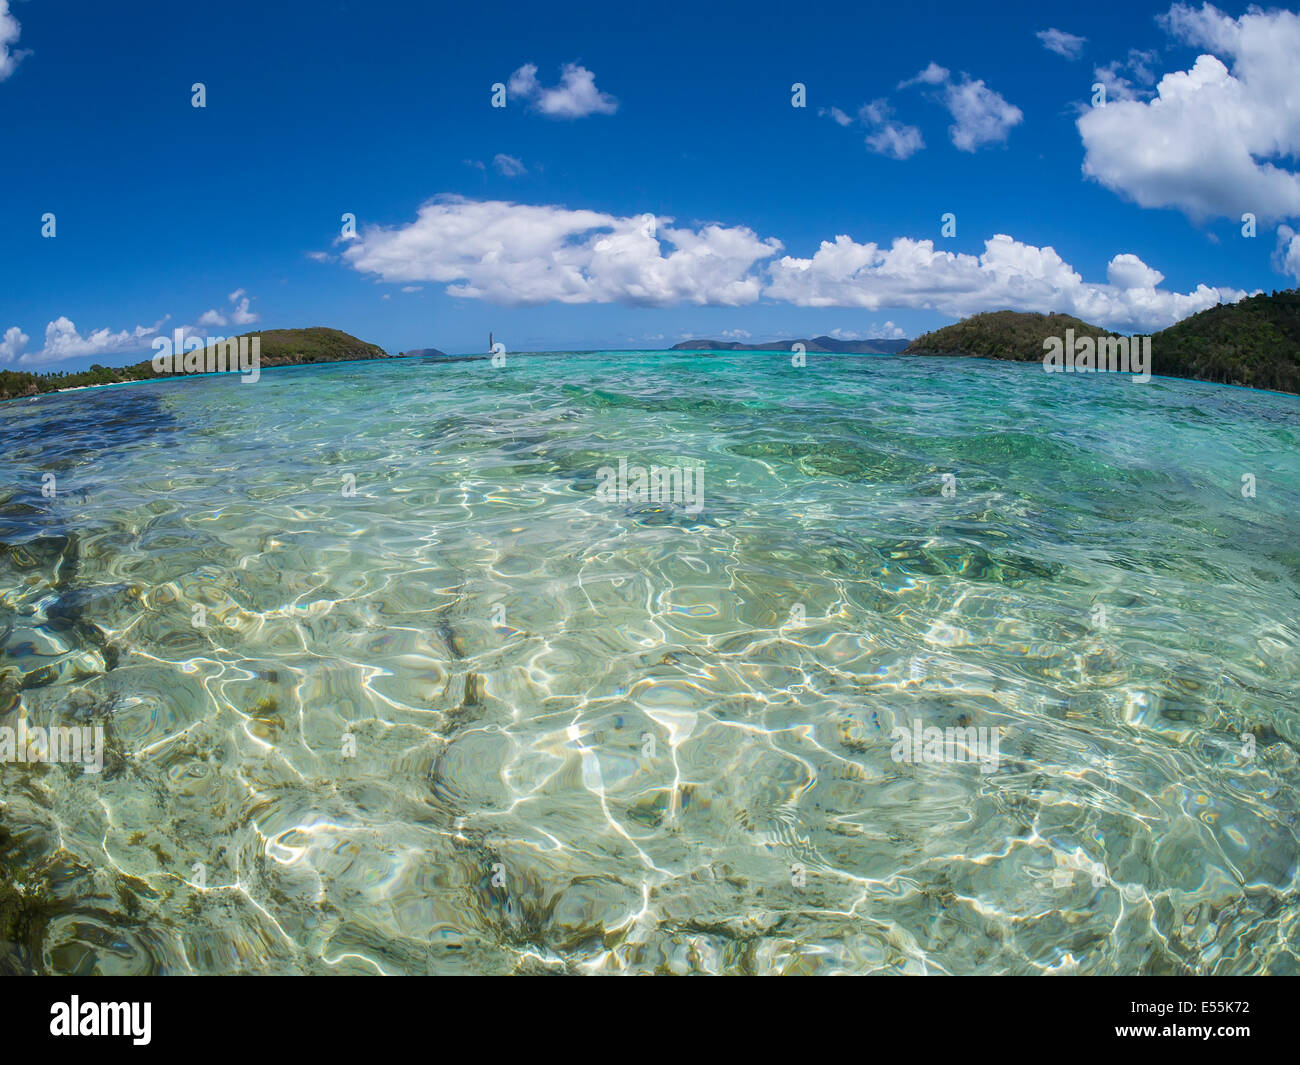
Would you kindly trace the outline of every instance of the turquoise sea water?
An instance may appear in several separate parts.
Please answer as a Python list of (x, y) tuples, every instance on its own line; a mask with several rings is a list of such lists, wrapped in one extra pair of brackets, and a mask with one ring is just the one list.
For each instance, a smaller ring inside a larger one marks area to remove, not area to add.
[[(0, 726), (102, 725), (108, 752), (100, 774), (69, 765), (0, 764), (0, 969), (82, 973), (204, 972), (1298, 973), (1300, 843), (1300, 398), (1181, 381), (1044, 375), (1037, 366), (965, 360), (811, 356), (801, 370), (779, 355), (657, 353), (511, 355), (506, 362), (409, 360), (270, 370), (255, 384), (209, 378), (67, 394), (0, 405)], [(965, 761), (901, 762), (893, 758), (895, 727), (999, 729), (996, 771)], [(620, 463), (702, 468), (701, 506), (604, 498), (600, 471)]]

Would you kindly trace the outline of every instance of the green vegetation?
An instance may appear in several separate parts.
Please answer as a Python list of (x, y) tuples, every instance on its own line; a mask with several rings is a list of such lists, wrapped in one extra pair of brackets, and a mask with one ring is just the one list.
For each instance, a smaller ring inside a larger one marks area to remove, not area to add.
[[(1222, 304), (1197, 313), (1151, 336), (1152, 370), (1155, 375), (1189, 378), (1300, 394), (1300, 289), (1248, 297), (1235, 304)], [(1039, 362), (1044, 356), (1043, 340), (1063, 336), (1066, 329), (1073, 329), (1076, 338), (1114, 335), (1108, 331), (1066, 315), (1001, 311), (976, 315), (917, 338), (904, 350), (907, 355), (959, 355)]]
[[(262, 369), (276, 366), (389, 357), (384, 350), (339, 330), (321, 327), (301, 329), (266, 330), (242, 335), (260, 338), (260, 365)], [(151, 359), (124, 367), (110, 368), (95, 363), (89, 370), (69, 373), (60, 371), (41, 374), (21, 371), (0, 371), (0, 400), (36, 395), (59, 390), (182, 375), (160, 374), (154, 370)]]
[(1186, 377), (1300, 394), (1300, 288), (1247, 298), (1235, 304), (1221, 305), (1202, 311), (1152, 336), (1153, 373), (1166, 376)]
[(1044, 341), (1051, 337), (1064, 337), (1066, 329), (1072, 329), (1076, 338), (1110, 336), (1111, 332), (1066, 314), (1044, 314), (1004, 310), (978, 314), (915, 339), (904, 350), (904, 354), (925, 355), (961, 355), (1019, 361), (1042, 361), (1044, 354)]
[(364, 342), (353, 336), (339, 330), (322, 327), (300, 329), (269, 330), (254, 334), (261, 337), (261, 366), (293, 365), (320, 362), (383, 358), (389, 357), (382, 347)]

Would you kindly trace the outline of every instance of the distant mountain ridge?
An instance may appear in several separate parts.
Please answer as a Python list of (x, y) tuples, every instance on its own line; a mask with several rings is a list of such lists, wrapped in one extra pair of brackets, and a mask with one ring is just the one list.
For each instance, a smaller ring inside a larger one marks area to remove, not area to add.
[(909, 341), (905, 338), (899, 339), (881, 338), (858, 340), (841, 340), (824, 335), (809, 339), (796, 339), (758, 344), (734, 341), (723, 341), (703, 339), (685, 341), (674, 345), (670, 350), (691, 351), (729, 350), (734, 351), (774, 351), (789, 352), (796, 343), (803, 344), (808, 353), (869, 354), (897, 354), (907, 347)]
[[(1151, 335), (1151, 373), (1160, 376), (1185, 378), (1300, 394), (1300, 288), (1253, 296), (1208, 308)], [(1019, 361), (1041, 361), (1045, 355), (1044, 341), (1072, 329), (1076, 338), (1118, 335), (1065, 314), (1042, 314), (1005, 310), (977, 314), (914, 339), (903, 354), (983, 357)]]

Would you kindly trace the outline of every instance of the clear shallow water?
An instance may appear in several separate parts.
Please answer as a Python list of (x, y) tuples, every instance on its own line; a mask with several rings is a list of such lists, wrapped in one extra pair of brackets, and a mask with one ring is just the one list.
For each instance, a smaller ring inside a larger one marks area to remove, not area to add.
[[(0, 765), (0, 968), (71, 972), (280, 972), (1297, 973), (1300, 706), (1300, 399), (1183, 381), (1048, 377), (1030, 366), (962, 360), (814, 356), (804, 370), (770, 354), (616, 354), (338, 365), (267, 371), (255, 386), (215, 378), (84, 392), (0, 406), (6, 470), (0, 505), (0, 724), (103, 723), (110, 749), (101, 775), (66, 766)], [(599, 501), (597, 470), (623, 458), (646, 465), (704, 464), (703, 508)], [(895, 763), (889, 731), (912, 723), (1001, 728), (1000, 766)], [(53, 472), (59, 496), (41, 497), (42, 474)], [(1242, 498), (1242, 474), (1256, 476), (1257, 497)]]

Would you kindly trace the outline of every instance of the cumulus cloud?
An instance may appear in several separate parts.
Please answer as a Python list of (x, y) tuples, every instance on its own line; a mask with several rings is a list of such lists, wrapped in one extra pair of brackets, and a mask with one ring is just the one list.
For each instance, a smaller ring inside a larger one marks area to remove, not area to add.
[(964, 73), (960, 81), (954, 80), (948, 70), (932, 62), (913, 78), (900, 83), (900, 88), (920, 84), (940, 88), (939, 100), (948, 110), (955, 122), (948, 131), (953, 145), (962, 151), (973, 152), (982, 146), (1005, 142), (1011, 129), (1023, 120), (1023, 113), (994, 90), (987, 87), (983, 80), (974, 80)]
[(1080, 57), (1087, 39), (1055, 28), (1039, 31), (1035, 35), (1046, 49), (1071, 61), (1076, 60)]
[(0, 83), (12, 76), (21, 60), (31, 54), (30, 50), (18, 50), (14, 48), (20, 36), (20, 24), (9, 8), (9, 0), (0, 0)]
[(964, 77), (963, 82), (949, 84), (945, 91), (945, 103), (954, 119), (954, 125), (949, 128), (952, 143), (961, 151), (972, 152), (985, 145), (1005, 142), (1011, 128), (1023, 121), (1023, 114), (1019, 108), (1011, 104), (995, 91), (988, 88), (982, 80), (972, 80)]
[(1207, 3), (1197, 10), (1177, 3), (1159, 20), (1166, 31), (1185, 44), (1206, 49), (1188, 70), (1165, 74), (1151, 99), (1124, 98), (1081, 114), (1077, 124), (1085, 149), (1084, 174), (1144, 207), (1175, 207), (1198, 222), (1214, 216), (1236, 219), (1249, 211), (1262, 221), (1300, 216), (1300, 181), (1293, 164), (1300, 152), (1300, 84), (1295, 75), (1296, 56), (1300, 55), (1300, 15), (1293, 12), (1252, 10), (1235, 20)]
[(511, 75), (507, 83), (508, 96), (523, 98), (535, 110), (550, 117), (574, 119), (595, 114), (613, 115), (619, 107), (617, 98), (596, 88), (593, 72), (575, 63), (567, 63), (562, 67), (560, 85), (548, 88), (542, 85), (537, 78), (537, 65), (529, 63), (522, 66)]
[(1279, 272), (1290, 276), (1300, 285), (1300, 233), (1285, 225), (1280, 225), (1277, 230), (1278, 242), (1274, 257), (1274, 266)]
[(1164, 279), (1164, 275), (1144, 263), (1140, 258), (1130, 253), (1122, 253), (1112, 258), (1107, 268), (1107, 277), (1111, 285), (1124, 290), (1141, 290), (1154, 289)]
[(142, 350), (144, 340), (157, 334), (163, 322), (158, 322), (153, 327), (138, 326), (132, 331), (125, 330), (115, 333), (106, 328), (96, 330), (84, 336), (80, 334), (72, 321), (63, 315), (46, 325), (44, 346), (40, 351), (20, 354), (29, 339), (13, 326), (5, 332), (5, 343), (0, 346), (0, 352), (6, 353), (7, 361), (16, 355), (19, 364), (32, 365), (51, 363), (77, 357), (109, 355)]
[(423, 205), (411, 224), (389, 228), (369, 227), (342, 257), (357, 270), (393, 282), (445, 282), (448, 294), (512, 305), (625, 302), (656, 307), (680, 302), (733, 306), (754, 303), (759, 297), (761, 284), (753, 272), (754, 265), (781, 250), (780, 241), (760, 239), (751, 229), (710, 223), (694, 229), (674, 226), (671, 219), (648, 215), (621, 217), (593, 211), (444, 197)]
[(518, 158), (499, 152), (494, 158), (494, 165), (498, 172), (507, 177), (516, 177), (527, 173), (527, 168)]
[(245, 325), (254, 323), (259, 320), (259, 314), (250, 311), (250, 300), (243, 289), (239, 289), (229, 295), (228, 300), (235, 306), (230, 315), (231, 322), (236, 325)]
[(0, 362), (11, 362), (25, 349), (30, 337), (15, 326), (6, 330), (3, 341), (0, 341)]
[(1165, 276), (1129, 252), (1111, 258), (1105, 282), (1087, 282), (1050, 247), (1037, 247), (1000, 234), (987, 241), (982, 256), (937, 250), (932, 241), (898, 237), (887, 248), (841, 235), (808, 258), (776, 257), (784, 248), (780, 240), (761, 237), (748, 227), (707, 223), (688, 228), (651, 215), (622, 217), (591, 211), (444, 196), (424, 205), (408, 226), (367, 228), (343, 258), (359, 272), (397, 283), (441, 282), (450, 295), (512, 305), (611, 303), (662, 306), (684, 303), (738, 307), (765, 299), (811, 307), (906, 308), (935, 310), (955, 316), (1004, 308), (1033, 311), (1064, 311), (1114, 329), (1156, 329), (1217, 303), (1242, 298), (1243, 291), (1201, 285), (1186, 294), (1160, 288)]
[(1187, 295), (1156, 288), (1163, 276), (1133, 255), (1121, 254), (1110, 261), (1107, 283), (1085, 282), (1051, 247), (1039, 248), (1000, 234), (987, 241), (981, 257), (936, 250), (932, 241), (897, 237), (887, 249), (842, 235), (826, 243), (810, 258), (784, 257), (772, 265), (765, 297), (813, 307), (850, 306), (874, 310), (887, 307), (936, 310), (955, 317), (998, 308), (1045, 312), (1062, 311), (1111, 328), (1156, 330), (1199, 310), (1227, 300), (1238, 300), (1245, 293), (1202, 285)]
[[(138, 326), (133, 330), (114, 331), (108, 328), (95, 329), (83, 336), (69, 317), (63, 316), (47, 323), (43, 348), (33, 352), (26, 351), (30, 338), (16, 326), (8, 327), (0, 341), (0, 362), (17, 362), (24, 365), (43, 365), (81, 357), (100, 357), (146, 351), (150, 339), (159, 335), (164, 324), (171, 318), (169, 314), (151, 326)], [(197, 317), (197, 325), (180, 326), (182, 337), (207, 336), (206, 329), (232, 324), (247, 325), (257, 321), (260, 316), (250, 310), (250, 299), (242, 288), (229, 294), (227, 300), (231, 306), (226, 312), (210, 309)]]
[(252, 324), (258, 320), (260, 316), (250, 310), (250, 299), (242, 288), (229, 294), (228, 302), (234, 306), (227, 314), (214, 308), (204, 312), (197, 320), (197, 325), (201, 327), (223, 327), (229, 324), (242, 325)]

